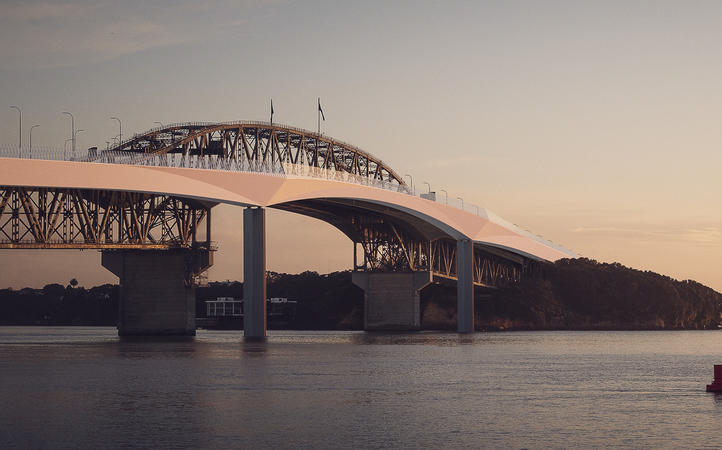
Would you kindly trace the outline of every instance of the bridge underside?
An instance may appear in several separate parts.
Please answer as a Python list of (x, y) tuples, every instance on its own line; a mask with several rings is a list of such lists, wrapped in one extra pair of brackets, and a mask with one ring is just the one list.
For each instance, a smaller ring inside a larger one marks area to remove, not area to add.
[[(394, 208), (363, 201), (346, 199), (314, 199), (276, 205), (272, 207), (324, 220), (341, 231), (354, 242), (354, 271), (375, 272), (431, 272), (433, 277), (457, 280), (457, 241), (442, 230), (419, 218)], [(473, 282), (475, 286), (494, 287), (519, 281), (523, 275), (536, 270), (539, 263), (524, 257), (493, 246), (473, 244)]]
[(210, 208), (215, 204), (165, 195), (99, 190), (63, 189), (57, 188), (0, 186), (0, 249), (34, 249), (38, 248), (73, 249), (91, 248), (100, 249), (160, 249), (204, 247), (208, 248), (210, 240)]
[(277, 208), (317, 218), (335, 226), (354, 242), (354, 283), (364, 290), (365, 330), (420, 330), (420, 290), (435, 280), (443, 279), (456, 281), (457, 290), (458, 332), (474, 332), (474, 286), (495, 287), (519, 281), (522, 276), (536, 270), (539, 263), (496, 247), (475, 244), (467, 239), (455, 239), (437, 227), (411, 214), (386, 206), (364, 201), (345, 199), (315, 199), (273, 205)]

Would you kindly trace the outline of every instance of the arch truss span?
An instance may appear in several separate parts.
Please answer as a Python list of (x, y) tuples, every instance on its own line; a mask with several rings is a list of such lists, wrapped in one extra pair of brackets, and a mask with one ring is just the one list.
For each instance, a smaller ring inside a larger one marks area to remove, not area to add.
[(268, 166), (273, 167), (291, 164), (344, 172), (376, 181), (388, 182), (407, 187), (401, 176), (378, 158), (354, 146), (324, 135), (297, 128), (269, 123), (240, 121), (220, 123), (190, 123), (174, 124), (153, 129), (137, 135), (115, 146), (110, 150), (137, 153), (148, 155), (179, 154), (186, 156), (213, 156), (250, 166)]

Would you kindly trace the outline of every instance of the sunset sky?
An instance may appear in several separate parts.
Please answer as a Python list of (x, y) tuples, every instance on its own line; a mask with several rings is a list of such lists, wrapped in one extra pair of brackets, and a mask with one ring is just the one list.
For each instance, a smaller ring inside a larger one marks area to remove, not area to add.
[[(273, 98), (276, 122), (313, 130), (316, 126), (316, 98), (320, 96), (326, 116), (323, 133), (354, 144), (384, 160), (400, 174), (412, 174), (417, 187), (424, 182), (486, 208), (585, 257), (658, 272), (680, 279), (694, 279), (722, 291), (722, 3), (718, 1), (470, 1), (466, 2), (386, 1), (97, 1), (41, 2), (4, 0), (0, 8), (0, 146), (18, 143), (18, 114), (9, 105), (22, 107), (24, 144), (34, 123), (33, 145), (61, 147), (70, 134), (70, 122), (60, 111), (71, 111), (75, 117), (79, 148), (102, 146), (119, 132), (112, 115), (122, 119), (124, 136), (144, 131), (159, 122), (268, 120), (269, 98)], [(272, 210), (268, 216), (268, 270), (296, 273), (307, 269), (325, 272), (352, 268), (352, 243), (326, 223)], [(0, 287), (38, 287), (76, 277), (85, 287), (118, 279), (101, 267), (97, 251), (4, 251), (0, 251)], [(209, 275), (210, 280), (242, 279), (241, 208), (220, 205), (214, 212), (214, 237), (220, 249)]]

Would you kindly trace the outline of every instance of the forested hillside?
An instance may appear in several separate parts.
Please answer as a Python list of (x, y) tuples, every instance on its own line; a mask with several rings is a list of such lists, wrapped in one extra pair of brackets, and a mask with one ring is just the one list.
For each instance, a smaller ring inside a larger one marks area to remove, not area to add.
[[(475, 306), (477, 328), (490, 330), (503, 329), (716, 329), (722, 312), (722, 294), (692, 280), (679, 281), (653, 272), (632, 269), (617, 263), (609, 264), (583, 259), (565, 259), (545, 266), (542, 277), (524, 279), (521, 283), (496, 290), (478, 291)], [(453, 328), (451, 312), (455, 323), (455, 290), (449, 287), (430, 287), (423, 295), (424, 327)]]

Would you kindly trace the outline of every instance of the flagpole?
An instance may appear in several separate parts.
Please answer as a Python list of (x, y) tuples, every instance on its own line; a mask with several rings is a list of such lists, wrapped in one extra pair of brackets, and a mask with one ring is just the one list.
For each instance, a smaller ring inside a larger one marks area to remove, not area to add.
[(318, 123), (317, 130), (317, 134), (321, 135), (320, 134), (320, 119), (321, 115), (320, 110), (321, 112), (320, 101), (320, 97), (318, 98), (317, 117)]

